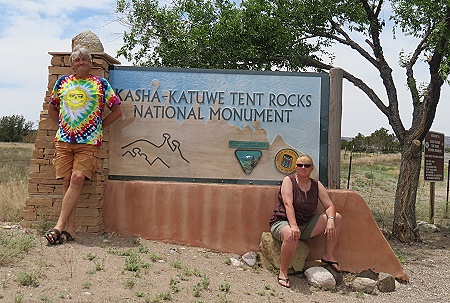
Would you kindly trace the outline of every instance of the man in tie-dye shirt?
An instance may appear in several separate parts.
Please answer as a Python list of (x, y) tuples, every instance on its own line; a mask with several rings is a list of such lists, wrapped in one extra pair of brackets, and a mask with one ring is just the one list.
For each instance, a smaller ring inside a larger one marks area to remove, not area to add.
[[(56, 156), (53, 162), (56, 173), (56, 179), (63, 179), (63, 197), (60, 215), (55, 227), (46, 232), (45, 237), (50, 244), (58, 244), (75, 239), (75, 210), (84, 180), (91, 178), (97, 167), (97, 160), (98, 150), (102, 143), (103, 129), (122, 116), (119, 99), (106, 79), (91, 75), (90, 70), (92, 66), (92, 57), (86, 49), (81, 47), (75, 47), (70, 57), (70, 64), (74, 71), (74, 75), (61, 76), (56, 82), (51, 95), (48, 110), (49, 115), (58, 120), (58, 128), (55, 138)], [(111, 111), (103, 120), (103, 111), (106, 106)]]

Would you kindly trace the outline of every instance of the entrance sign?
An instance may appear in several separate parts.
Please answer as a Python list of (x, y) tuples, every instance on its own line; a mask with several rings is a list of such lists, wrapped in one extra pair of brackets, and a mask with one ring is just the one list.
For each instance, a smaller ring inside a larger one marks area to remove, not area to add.
[(444, 134), (430, 131), (426, 134), (425, 138), (424, 153), (424, 181), (443, 181), (444, 179)]
[[(109, 144), (109, 170), (111, 179), (135, 179), (256, 184), (279, 184), (285, 174), (294, 172), (296, 157), (302, 153), (308, 153), (316, 163), (319, 179), (326, 180), (327, 163), (329, 76), (325, 73), (253, 72), (247, 71), (149, 68), (115, 66), (110, 72), (109, 80), (121, 100), (124, 117), (111, 125), (111, 136)], [(289, 155), (293, 158), (287, 161)]]

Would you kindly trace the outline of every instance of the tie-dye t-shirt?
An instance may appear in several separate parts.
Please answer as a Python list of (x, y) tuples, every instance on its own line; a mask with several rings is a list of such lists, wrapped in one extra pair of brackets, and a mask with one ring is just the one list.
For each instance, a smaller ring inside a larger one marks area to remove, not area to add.
[(108, 81), (104, 78), (91, 75), (87, 78), (83, 79), (79, 79), (74, 75), (60, 77), (55, 84), (50, 99), (50, 103), (56, 106), (60, 105), (59, 118), (59, 127), (55, 137), (55, 141), (71, 143), (88, 144), (99, 146), (101, 145), (103, 136), (102, 127), (102, 115), (105, 104), (110, 110), (114, 104), (120, 104), (120, 101)]

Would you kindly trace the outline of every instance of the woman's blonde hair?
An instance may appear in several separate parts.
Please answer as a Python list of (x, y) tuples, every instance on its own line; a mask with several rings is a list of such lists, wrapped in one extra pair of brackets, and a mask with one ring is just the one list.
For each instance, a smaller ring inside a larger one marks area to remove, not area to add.
[(319, 176), (318, 177), (318, 172), (315, 165), (313, 160), (312, 157), (305, 153), (301, 153), (298, 157), (296, 163), (298, 163), (299, 159), (304, 158), (308, 159), (312, 165), (313, 170), (311, 172), (310, 177), (317, 180)]
[(309, 160), (313, 167), (315, 167), (314, 162), (312, 158), (312, 157), (305, 153), (303, 153), (299, 155), (297, 159), (298, 162), (298, 159), (303, 158), (307, 158)]

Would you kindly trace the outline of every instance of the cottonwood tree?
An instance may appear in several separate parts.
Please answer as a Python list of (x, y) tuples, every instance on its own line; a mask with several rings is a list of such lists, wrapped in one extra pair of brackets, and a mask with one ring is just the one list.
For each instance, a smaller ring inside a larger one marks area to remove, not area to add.
[[(124, 44), (118, 53), (138, 65), (147, 65), (173, 67), (217, 68), (303, 71), (306, 67), (328, 72), (333, 66), (332, 46), (337, 45), (348, 48), (348, 54), (360, 56), (368, 62), (379, 75), (384, 87), (384, 93), (380, 95), (361, 75), (354, 75), (342, 66), (344, 78), (360, 89), (387, 118), (401, 146), (401, 162), (394, 206), (393, 236), (402, 241), (407, 242), (418, 240), (420, 236), (416, 228), (415, 203), (421, 164), (422, 141), (432, 125), (443, 84), (450, 70), (449, 61), (450, 13), (449, 0), (390, 0), (348, 0), (344, 1), (322, 0), (244, 0), (238, 8), (234, 2), (226, 0), (207, 1), (203, 0), (173, 0), (171, 6), (161, 6), (157, 0), (118, 0), (117, 10), (121, 21), (130, 28), (124, 34)], [(394, 30), (415, 39), (416, 43), (413, 52), (400, 54), (400, 67), (404, 69), (405, 78), (396, 84), (393, 78), (393, 65), (385, 57), (381, 32)], [(409, 89), (412, 106), (412, 121), (409, 127), (405, 126), (400, 116), (398, 87), (406, 84)], [(418, 65), (427, 65), (427, 83), (418, 83), (414, 70)], [(357, 36), (366, 38), (359, 40)]]

